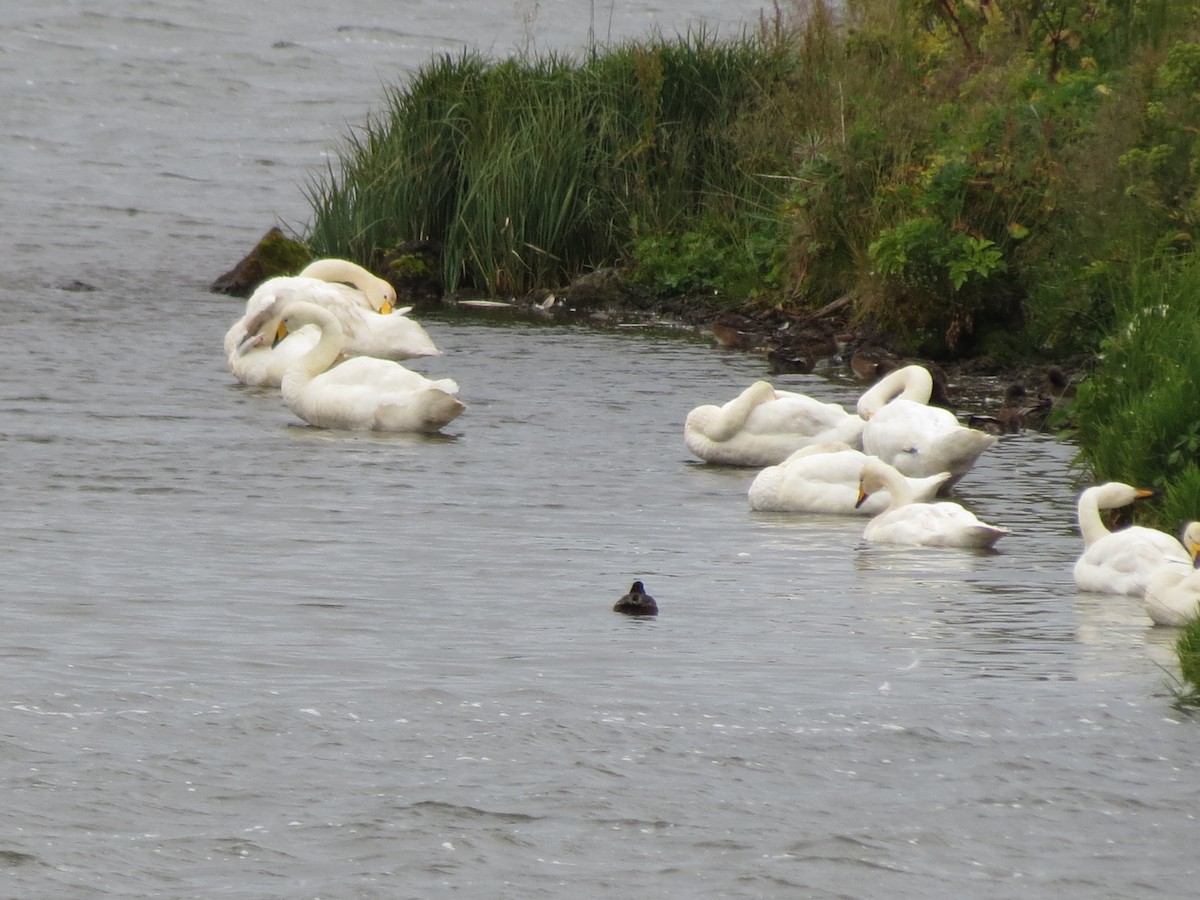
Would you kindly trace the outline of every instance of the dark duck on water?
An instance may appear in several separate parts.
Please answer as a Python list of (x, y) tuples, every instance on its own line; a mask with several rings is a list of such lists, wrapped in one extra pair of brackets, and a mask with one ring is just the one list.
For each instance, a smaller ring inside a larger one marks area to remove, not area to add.
[(634, 616), (657, 616), (658, 608), (654, 598), (645, 593), (644, 584), (640, 581), (635, 581), (628, 592), (617, 601), (613, 608), (617, 612)]

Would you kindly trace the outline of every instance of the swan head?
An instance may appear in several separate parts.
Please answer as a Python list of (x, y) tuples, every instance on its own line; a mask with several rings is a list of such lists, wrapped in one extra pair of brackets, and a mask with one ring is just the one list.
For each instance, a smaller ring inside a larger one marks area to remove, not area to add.
[(1130, 504), (1137, 500), (1153, 496), (1155, 492), (1148, 489), (1142, 489), (1120, 482), (1107, 482), (1107, 483), (1086, 489), (1081, 496), (1081, 501), (1085, 498), (1093, 500), (1098, 509), (1110, 509), (1122, 507)]
[(348, 260), (336, 258), (326, 258), (313, 261), (300, 272), (300, 277), (307, 277), (329, 282), (341, 282), (350, 284), (357, 288), (380, 313), (386, 314), (392, 312), (397, 304), (397, 294), (390, 282), (375, 275), (366, 269)]
[(858, 495), (855, 505), (856, 510), (873, 494), (888, 487), (888, 483), (894, 478), (888, 470), (892, 467), (877, 459), (870, 459), (864, 465), (861, 471), (858, 490)]
[(644, 584), (640, 581), (634, 581), (628, 593), (621, 597), (613, 607), (613, 611), (635, 616), (657, 616), (658, 608), (654, 598), (645, 593)]
[(336, 317), (322, 306), (306, 301), (295, 301), (285, 306), (279, 314), (275, 327), (273, 345), (277, 345), (290, 333), (295, 332), (306, 325), (316, 325), (323, 334), (335, 334), (340, 341), (344, 333)]
[(1191, 521), (1185, 527), (1182, 534), (1181, 541), (1185, 549), (1192, 558), (1194, 567), (1200, 568), (1200, 521)]

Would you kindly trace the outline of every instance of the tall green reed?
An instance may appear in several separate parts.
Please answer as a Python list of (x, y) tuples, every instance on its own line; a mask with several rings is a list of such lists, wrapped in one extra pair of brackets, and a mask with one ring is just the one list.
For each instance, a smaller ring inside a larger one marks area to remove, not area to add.
[(680, 38), (622, 45), (578, 63), (559, 55), (490, 62), (475, 54), (439, 57), (421, 69), (407, 86), (389, 89), (384, 110), (347, 138), (335, 164), (306, 188), (314, 216), (307, 239), (317, 254), (347, 256), (369, 262), (404, 240), (431, 240), (441, 244), (445, 288), (472, 287), (495, 293), (518, 293), (563, 282), (589, 269), (621, 262), (637, 231), (683, 229), (702, 219), (721, 221), (772, 206), (772, 183), (746, 161), (751, 156), (736, 138), (738, 121), (761, 104), (765, 85), (786, 75), (787, 57), (753, 37), (721, 42), (698, 30)]

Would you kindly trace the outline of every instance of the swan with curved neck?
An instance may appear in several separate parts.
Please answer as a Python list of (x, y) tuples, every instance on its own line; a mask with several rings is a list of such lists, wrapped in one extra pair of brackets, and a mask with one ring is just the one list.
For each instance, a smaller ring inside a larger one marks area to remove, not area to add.
[(1183, 530), (1181, 544), (1192, 559), (1192, 566), (1185, 566), (1177, 562), (1171, 562), (1159, 567), (1150, 577), (1143, 598), (1144, 609), (1155, 625), (1177, 627), (1183, 627), (1200, 618), (1200, 567), (1200, 529), (1200, 522), (1192, 521)]
[(376, 276), (364, 268), (348, 260), (337, 258), (325, 258), (316, 260), (307, 265), (296, 277), (316, 279), (331, 284), (345, 283), (357, 290), (357, 296), (346, 291), (345, 296), (371, 310), (384, 314), (392, 312), (396, 305), (397, 296), (394, 287), (387, 281)]
[(1190, 564), (1191, 557), (1178, 540), (1165, 532), (1141, 526), (1132, 526), (1116, 531), (1110, 531), (1101, 519), (1100, 510), (1123, 507), (1153, 493), (1119, 482), (1111, 482), (1088, 488), (1081, 493), (1077, 503), (1078, 522), (1085, 549), (1074, 566), (1073, 574), (1077, 587), (1084, 591), (1139, 596), (1144, 595), (1152, 575), (1162, 565), (1172, 563)]
[(910, 365), (893, 370), (862, 394), (857, 403), (857, 412), (864, 419), (870, 419), (890, 402), (900, 399), (924, 405), (928, 404), (932, 395), (934, 383), (931, 373), (922, 366)]
[(404, 432), (432, 432), (438, 430), (458, 416), (466, 407), (457, 397), (458, 385), (451, 379), (431, 380), (393, 361), (360, 356), (348, 359), (334, 367), (342, 353), (345, 337), (337, 318), (324, 307), (305, 301), (294, 301), (283, 310), (279, 328), (280, 339), (293, 330), (312, 325), (320, 329), (320, 338), (311, 349), (291, 365), (282, 379), (281, 390), (284, 401), (293, 412), (311, 425), (334, 429)]
[[(295, 332), (283, 343), (276, 342), (275, 337), (284, 307), (297, 300), (312, 302), (329, 309), (337, 318), (347, 339), (343, 352), (349, 356), (360, 355), (399, 360), (442, 354), (424, 328), (406, 315), (407, 309), (391, 311), (396, 294), (390, 284), (347, 260), (317, 260), (303, 271), (308, 274), (276, 277), (263, 282), (248, 299), (243, 317), (228, 330), (224, 343), (228, 367), (238, 380), (245, 384), (278, 385), (287, 366), (317, 341), (316, 329), (308, 329), (301, 338)], [(363, 291), (325, 278), (352, 280), (363, 287)]]
[(698, 458), (708, 463), (737, 466), (759, 467), (779, 464), (797, 450), (813, 444), (831, 442), (859, 445), (864, 422), (835, 403), (825, 403), (802, 394), (777, 390), (767, 381), (757, 381), (722, 406), (704, 405), (691, 410), (686, 418), (684, 429), (685, 446)]
[(920, 478), (947, 471), (952, 475), (940, 489), (945, 494), (968, 472), (981, 454), (998, 440), (997, 436), (963, 426), (949, 410), (926, 405), (933, 383), (931, 374), (922, 367), (911, 365), (890, 373), (859, 400), (858, 410), (866, 420), (862, 435), (863, 451), (891, 465), (907, 476)]
[[(882, 512), (891, 503), (891, 496), (886, 488), (874, 492), (862, 503), (858, 504), (859, 486), (863, 468), (871, 457), (845, 444), (826, 443), (811, 446), (795, 452), (779, 465), (765, 468), (755, 477), (748, 490), (748, 498), (752, 510), (874, 516)], [(949, 473), (941, 473), (926, 478), (914, 479), (901, 475), (911, 488), (913, 499), (922, 502), (933, 500), (940, 486), (950, 477)]]
[(1010, 533), (1007, 529), (985, 523), (959, 504), (947, 501), (933, 502), (919, 502), (911, 483), (895, 468), (877, 459), (870, 459), (863, 465), (859, 489), (859, 504), (864, 503), (873, 494), (885, 490), (890, 494), (890, 501), (884, 511), (871, 519), (864, 531), (864, 539), (874, 543), (889, 543), (939, 547), (990, 548), (1001, 538)]

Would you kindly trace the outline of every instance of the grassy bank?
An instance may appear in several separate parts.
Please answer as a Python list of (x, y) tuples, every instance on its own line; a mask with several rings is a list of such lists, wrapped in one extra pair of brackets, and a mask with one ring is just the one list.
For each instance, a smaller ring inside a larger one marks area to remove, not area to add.
[(1113, 291), (1141, 257), (1168, 248), (1190, 252), (1197, 178), (1192, 160), (1200, 70), (1193, 38), (1199, 34), (1191, 5), (1154, 0), (1076, 3), (1024, 0), (985, 4), (963, 0), (848, 0), (836, 7), (814, 0), (778, 8), (756, 33), (720, 42), (705, 33), (613, 46), (580, 60), (554, 56), (490, 61), (471, 53), (432, 59), (408, 82), (388, 90), (382, 110), (345, 142), (336, 164), (308, 187), (314, 215), (307, 239), (316, 253), (376, 262), (395, 245), (423, 239), (440, 246), (443, 287), (509, 295), (562, 284), (592, 269), (616, 265), (658, 293), (705, 290), (733, 309), (776, 307), (800, 317), (848, 293), (850, 319), (891, 333), (900, 351), (943, 359), (988, 354), (1003, 359), (1088, 353), (1113, 325)]

